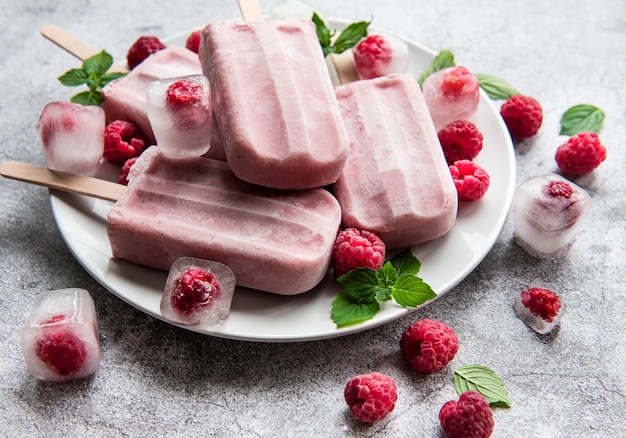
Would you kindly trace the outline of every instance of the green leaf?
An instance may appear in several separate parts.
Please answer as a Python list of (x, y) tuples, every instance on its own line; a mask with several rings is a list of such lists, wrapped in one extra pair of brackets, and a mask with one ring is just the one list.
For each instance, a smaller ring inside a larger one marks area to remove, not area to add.
[(313, 23), (315, 24), (317, 36), (325, 56), (333, 51), (329, 51), (331, 46), (331, 39), (334, 34), (330, 30), (325, 23), (317, 13), (314, 13), (312, 19)]
[(332, 304), (332, 314), (333, 320), (338, 327), (341, 327), (362, 322), (372, 318), (380, 309), (380, 305), (376, 300), (370, 301), (359, 300), (347, 292), (342, 292), (336, 296)]
[(340, 33), (333, 45), (335, 49), (333, 53), (339, 54), (353, 47), (363, 38), (367, 36), (367, 30), (371, 21), (362, 21), (358, 22), (353, 22)]
[(104, 75), (113, 64), (113, 58), (110, 54), (103, 50), (95, 55), (85, 60), (82, 65), (83, 70), (88, 74), (95, 74), (98, 76)]
[(460, 395), (469, 390), (475, 390), (481, 393), (486, 398), (490, 405), (510, 407), (512, 403), (504, 386), (500, 378), (496, 375), (494, 371), (486, 367), (478, 365), (470, 365), (456, 369), (453, 378), (455, 390)]
[(63, 85), (72, 87), (74, 86), (78, 86), (86, 84), (89, 78), (89, 77), (83, 69), (70, 69), (62, 75), (57, 78)]
[(373, 297), (376, 293), (378, 287), (380, 287), (381, 282), (377, 272), (375, 270), (367, 268), (357, 268), (338, 278), (338, 282), (352, 295), (357, 298)]
[(418, 82), (421, 87), (425, 79), (433, 73), (448, 67), (452, 67), (456, 65), (455, 63), (454, 56), (450, 49), (444, 49), (439, 52), (428, 67), (422, 72), (418, 78)]
[(389, 260), (384, 263), (379, 272), (379, 277), (382, 284), (386, 287), (390, 287), (395, 283), (397, 275), (396, 269)]
[(421, 264), (419, 260), (415, 257), (413, 255), (410, 248), (406, 248), (406, 249), (394, 256), (390, 261), (395, 268), (398, 275), (408, 274), (415, 275), (419, 272), (421, 268)]
[(561, 128), (560, 135), (574, 135), (580, 132), (593, 132), (597, 134), (603, 124), (605, 117), (604, 111), (595, 106), (587, 104), (579, 104), (568, 109), (563, 115), (560, 122)]
[(491, 99), (497, 100), (499, 99), (506, 100), (515, 95), (520, 95), (520, 92), (507, 82), (500, 78), (490, 74), (480, 73), (476, 75), (479, 81), (479, 85)]
[(101, 76), (101, 86), (103, 87), (107, 84), (121, 77), (125, 76), (125, 73), (119, 72), (114, 72), (110, 73), (107, 73)]
[(409, 274), (405, 274), (398, 277), (392, 289), (392, 296), (399, 305), (406, 307), (415, 307), (424, 303), (436, 297), (437, 296), (430, 286), (421, 279)]

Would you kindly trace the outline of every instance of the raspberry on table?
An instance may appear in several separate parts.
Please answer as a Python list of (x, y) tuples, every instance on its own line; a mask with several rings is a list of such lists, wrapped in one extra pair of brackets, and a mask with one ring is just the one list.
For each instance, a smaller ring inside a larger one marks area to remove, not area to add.
[(459, 160), (473, 160), (483, 148), (483, 136), (474, 123), (464, 120), (458, 120), (445, 125), (438, 133), (438, 137), (442, 147), (446, 160), (449, 165)]
[(218, 299), (221, 294), (221, 287), (214, 274), (198, 268), (190, 268), (184, 272), (175, 280), (174, 287), (174, 291), (171, 297), (171, 303), (173, 308), (182, 313), (189, 313)]
[(555, 293), (549, 290), (537, 287), (533, 287), (521, 292), (521, 303), (534, 315), (540, 317), (547, 322), (551, 323), (558, 314), (561, 307), (561, 302), (559, 296)]
[(459, 196), (459, 200), (464, 201), (475, 201), (481, 199), (489, 188), (490, 182), (489, 174), (480, 166), (469, 160), (461, 160), (453, 162), (455, 163), (449, 166), (450, 171)]
[(359, 230), (355, 228), (347, 228), (339, 233), (333, 246), (332, 253), (332, 257), (334, 273), (337, 278), (356, 268), (363, 267), (379, 270), (385, 261), (386, 247), (383, 241), (375, 234), (366, 230)]
[(576, 177), (585, 175), (590, 173), (602, 163), (606, 158), (606, 149), (601, 143), (599, 138), (595, 133), (589, 132), (582, 132), (570, 137), (567, 142), (557, 148), (555, 158), (558, 166), (564, 174)]
[(393, 379), (386, 375), (378, 372), (374, 372), (366, 374), (359, 375), (350, 379), (344, 390), (344, 397), (353, 416), (359, 420), (365, 422), (375, 422), (383, 419), (394, 409), (397, 399), (397, 388)]
[(187, 38), (185, 47), (189, 50), (193, 51), (195, 53), (199, 53), (199, 48), (201, 43), (202, 35), (202, 31), (198, 30), (191, 33)]
[(508, 99), (501, 107), (500, 113), (508, 129), (510, 134), (513, 139), (523, 139), (531, 137), (535, 135), (541, 127), (543, 118), (542, 108), (537, 100), (529, 96), (519, 95), (515, 95)]
[(130, 70), (134, 68), (152, 54), (167, 47), (155, 36), (142, 36), (136, 40), (130, 48), (127, 54), (127, 63)]
[(454, 331), (444, 323), (439, 321), (427, 319), (423, 319), (415, 322), (403, 332), (400, 342), (401, 355), (416, 371), (426, 373), (438, 371), (447, 365), (454, 357), (458, 351), (458, 340)]
[(445, 433), (451, 438), (487, 438), (491, 436), (494, 426), (493, 414), (489, 405), (484, 396), (477, 391), (467, 391), (462, 394), (457, 402), (453, 400), (446, 402), (441, 409), (439, 413), (439, 417), (440, 423)]
[(139, 156), (146, 147), (147, 140), (137, 125), (131, 122), (120, 120), (116, 120), (106, 126), (104, 136), (104, 150), (103, 155), (106, 160), (113, 164), (122, 166), (128, 159)]

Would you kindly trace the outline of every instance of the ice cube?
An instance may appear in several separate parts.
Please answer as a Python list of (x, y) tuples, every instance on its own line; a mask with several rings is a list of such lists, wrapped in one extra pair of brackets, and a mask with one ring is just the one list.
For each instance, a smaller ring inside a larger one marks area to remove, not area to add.
[(424, 81), (422, 87), (423, 93), (437, 131), (447, 124), (459, 120), (467, 120), (475, 124), (479, 101), (479, 85), (478, 78), (461, 65), (442, 69), (428, 76)]
[(232, 271), (226, 266), (218, 262), (189, 257), (180, 257), (172, 265), (164, 289), (160, 306), (163, 317), (174, 323), (182, 325), (219, 325), (229, 316), (232, 299), (235, 287), (235, 277)]
[(37, 379), (55, 381), (62, 381), (76, 379), (91, 375), (97, 370), (100, 360), (100, 350), (96, 316), (94, 303), (88, 291), (83, 289), (72, 288), (45, 292), (40, 295), (22, 329), (21, 336), (21, 348), (29, 372)]
[(49, 168), (54, 170), (89, 176), (93, 175), (96, 171), (103, 154), (104, 146), (105, 112), (99, 107), (61, 101), (48, 103), (44, 108), (37, 123), (36, 128), (42, 143), (43, 154)]
[(517, 295), (514, 306), (515, 311), (519, 318), (523, 320), (527, 325), (535, 331), (541, 334), (546, 334), (553, 330), (560, 322), (564, 313), (564, 306), (560, 298), (555, 292), (539, 287), (531, 287), (522, 291)]
[(192, 75), (181, 77), (158, 80), (151, 83), (147, 88), (148, 116), (153, 130), (157, 145), (163, 154), (172, 158), (176, 158), (200, 156), (208, 152), (210, 147), (213, 127), (213, 114), (211, 94), (207, 78), (203, 75)]
[(590, 197), (582, 188), (560, 176), (554, 173), (530, 178), (518, 187), (514, 201), (514, 240), (531, 255), (537, 258), (546, 258), (556, 256), (566, 251), (572, 243), (580, 228), (581, 221), (590, 204)]
[(363, 39), (354, 47), (353, 52), (355, 68), (360, 79), (370, 79), (395, 73), (407, 73), (409, 69), (409, 53), (407, 44), (399, 38), (390, 34), (377, 34), (370, 35)]

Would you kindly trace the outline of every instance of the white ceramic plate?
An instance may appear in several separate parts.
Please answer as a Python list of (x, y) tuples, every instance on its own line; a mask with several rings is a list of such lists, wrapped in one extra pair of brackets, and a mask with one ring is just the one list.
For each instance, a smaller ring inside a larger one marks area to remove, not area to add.
[[(483, 199), (473, 203), (461, 203), (456, 223), (448, 234), (438, 239), (412, 248), (413, 253), (422, 263), (420, 275), (440, 297), (469, 275), (489, 252), (502, 230), (510, 208), (515, 186), (515, 166), (514, 149), (507, 130), (498, 112), (486, 95), (481, 92), (477, 124), (484, 136), (484, 147), (475, 161), (487, 170), (491, 178), (491, 186)], [(213, 336), (240, 340), (274, 342), (287, 342), (324, 339), (360, 332), (403, 317), (411, 311), (390, 302), (383, 303), (381, 310), (372, 320), (346, 328), (337, 328), (330, 317), (331, 302), (340, 289), (330, 275), (315, 289), (304, 294), (288, 297), (241, 288), (237, 289), (233, 300), (231, 314), (225, 323), (218, 327), (185, 327), (186, 329)], [(156, 318), (163, 319), (159, 311), (160, 300), (167, 273), (112, 258), (106, 231), (106, 215), (112, 204), (108, 202), (73, 194), (53, 192), (51, 198), (52, 210), (62, 236), (75, 257), (88, 272), (107, 289), (136, 308)], [(432, 59), (435, 53), (411, 41), (406, 41), (410, 48), (411, 70), (416, 76)], [(165, 43), (183, 45), (190, 30), (168, 39)], [(329, 26), (342, 29), (346, 22), (329, 20)]]

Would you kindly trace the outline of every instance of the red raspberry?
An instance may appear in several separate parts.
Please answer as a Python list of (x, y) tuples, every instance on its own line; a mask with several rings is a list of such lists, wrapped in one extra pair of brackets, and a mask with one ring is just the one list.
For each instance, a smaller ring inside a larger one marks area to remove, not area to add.
[(136, 161), (138, 157), (134, 157), (127, 160), (126, 161), (122, 167), (118, 183), (124, 185), (128, 185), (128, 177), (130, 169), (132, 166)]
[(390, 45), (385, 38), (379, 35), (370, 35), (359, 42), (355, 47), (353, 51), (355, 66), (361, 79), (371, 79), (384, 75), (385, 68), (391, 63), (393, 56), (393, 51)]
[(454, 357), (458, 351), (458, 340), (454, 331), (444, 323), (439, 321), (427, 319), (423, 319), (415, 322), (403, 332), (400, 342), (401, 355), (416, 371), (425, 373), (439, 371), (449, 363)]
[(105, 159), (113, 164), (122, 166), (128, 159), (139, 156), (146, 146), (147, 141), (137, 125), (131, 122), (121, 120), (117, 120), (106, 126), (104, 136), (104, 150), (103, 155)]
[(190, 268), (178, 276), (174, 283), (174, 291), (171, 297), (171, 303), (173, 308), (182, 313), (191, 313), (197, 310), (201, 307), (209, 304), (221, 296), (221, 286), (214, 274), (198, 268)]
[(554, 319), (558, 314), (561, 307), (561, 302), (559, 296), (555, 293), (546, 289), (535, 287), (530, 288), (521, 292), (521, 301), (526, 308), (528, 308), (533, 315), (540, 317), (548, 323), (552, 323)]
[(458, 66), (449, 69), (442, 77), (441, 90), (445, 96), (457, 96), (464, 92), (469, 92), (473, 87), (478, 88), (478, 82), (475, 75), (470, 72), (463, 66)]
[(187, 80), (178, 80), (169, 86), (166, 92), (166, 98), (167, 104), (174, 108), (183, 107), (193, 105), (202, 101), (203, 93), (203, 89), (201, 85), (195, 82)]
[(352, 270), (361, 267), (365, 267), (378, 270), (382, 267), (385, 259), (386, 247), (384, 243), (378, 236), (371, 232), (364, 230), (360, 231), (354, 228), (348, 228), (339, 233), (333, 246), (332, 255), (335, 277), (340, 277)]
[(459, 160), (473, 160), (483, 148), (483, 136), (475, 124), (469, 121), (462, 120), (458, 120), (444, 126), (438, 133), (439, 140), (441, 144), (446, 160), (449, 165)]
[(348, 405), (353, 416), (359, 420), (365, 422), (375, 422), (383, 419), (394, 409), (397, 399), (397, 388), (395, 382), (387, 375), (377, 372), (365, 374), (359, 375), (350, 379), (344, 390), (344, 396), (345, 400)]
[(538, 101), (532, 97), (520, 95), (515, 95), (508, 99), (501, 107), (500, 113), (508, 129), (510, 134), (513, 139), (521, 139), (528, 138), (536, 134), (541, 126), (543, 117), (542, 108)]
[(581, 176), (590, 173), (606, 159), (606, 149), (600, 142), (599, 138), (595, 133), (589, 132), (583, 132), (570, 137), (567, 142), (558, 147), (555, 158), (558, 166), (564, 174), (572, 176)]
[(459, 200), (464, 201), (475, 201), (481, 199), (488, 189), (490, 182), (490, 178), (488, 174), (484, 169), (473, 162), (468, 160), (459, 160), (449, 167), (452, 176), (459, 196)]
[(156, 37), (152, 36), (143, 36), (138, 39), (135, 42), (130, 48), (127, 54), (127, 62), (129, 69), (133, 69), (145, 59), (152, 54), (167, 47)]
[(202, 31), (198, 30), (199, 31), (195, 31), (190, 34), (186, 41), (186, 48), (194, 52), (195, 53), (199, 53), (199, 48), (201, 43), (202, 35)]
[[(62, 376), (66, 376), (80, 370), (86, 360), (87, 354), (85, 343), (70, 330), (64, 329), (49, 329), (38, 340), (36, 344), (36, 354), (43, 362), (47, 363), (52, 370)], [(66, 318), (62, 315), (56, 315), (45, 323), (51, 323), (61, 321)]]
[(451, 438), (486, 438), (490, 437), (493, 431), (494, 425), (493, 415), (490, 407), (484, 396), (477, 391), (467, 391), (461, 395), (458, 402), (453, 400), (444, 404), (439, 413), (439, 419), (444, 432)]
[(546, 184), (543, 188), (548, 195), (554, 198), (560, 197), (566, 199), (570, 199), (573, 194), (573, 188), (568, 184), (562, 181), (551, 181)]

